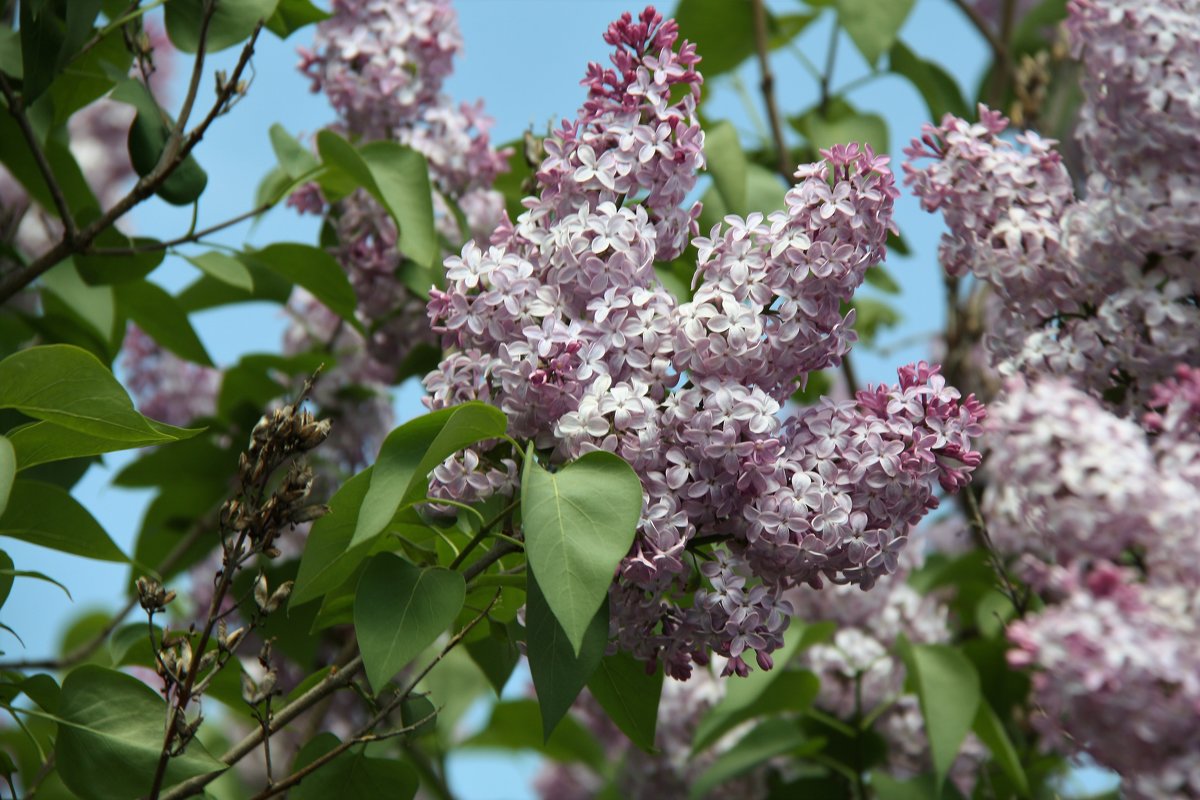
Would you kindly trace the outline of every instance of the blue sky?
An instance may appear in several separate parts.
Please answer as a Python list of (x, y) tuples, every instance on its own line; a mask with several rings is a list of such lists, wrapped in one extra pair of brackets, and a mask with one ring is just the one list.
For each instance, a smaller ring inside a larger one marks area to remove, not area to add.
[[(608, 23), (623, 11), (641, 8), (613, 0), (455, 0), (466, 49), (444, 91), (460, 101), (483, 98), (496, 123), (492, 133), (496, 143), (516, 139), (531, 125), (536, 132), (574, 112), (584, 96), (578, 83), (588, 60), (607, 60), (601, 35)], [(265, 35), (259, 47), (251, 91), (232, 113), (215, 124), (196, 153), (211, 178), (200, 209), (199, 228), (236, 215), (252, 207), (257, 182), (275, 162), (266, 131), (276, 121), (296, 135), (313, 133), (334, 116), (322, 96), (309, 93), (308, 82), (296, 69), (295, 47), (311, 42), (311, 27), (283, 42)], [(55, 587), (19, 578), (4, 610), (4, 621), (21, 633), (28, 657), (55, 653), (65, 621), (90, 607), (114, 608), (114, 591), (126, 571), (122, 567), (91, 562), (10, 541), (4, 544), (19, 568), (41, 570), (65, 582), (76, 599), (71, 604)], [(889, 259), (903, 292), (897, 301), (906, 321), (882, 340), (883, 345), (908, 342), (886, 357), (855, 355), (860, 382), (893, 380), (895, 366), (929, 355), (928, 337), (940, 328), (943, 318), (936, 246), (941, 220), (921, 212), (907, 192), (897, 205), (897, 223), (915, 251), (910, 259)], [(988, 60), (986, 44), (949, 0), (919, 0), (900, 36), (916, 53), (945, 65), (970, 98)], [(277, 307), (249, 305), (194, 314), (193, 322), (217, 364), (229, 364), (245, 353), (277, 349), (285, 322)], [(89, 471), (74, 492), (128, 553), (150, 493), (110, 487), (111, 476), (130, 456), (117, 453)], [(926, 120), (926, 106), (914, 89), (901, 79), (886, 75), (867, 83), (847, 95), (859, 109), (879, 112), (888, 120), (894, 166), (898, 169), (902, 148)], [(454, 780), (463, 798), (518, 798), (533, 761), (467, 757), (454, 770)], [(280, 207), (256, 224), (233, 227), (213, 239), (231, 245), (280, 241), (316, 242), (316, 222)], [(793, 113), (811, 106), (819, 89), (794, 54), (782, 49), (772, 59), (780, 107)], [(132, 225), (140, 232), (165, 239), (187, 231), (191, 209), (176, 209), (155, 200), (135, 210)], [(727, 75), (705, 83), (711, 117), (733, 119), (743, 134), (752, 134), (744, 106)], [(870, 72), (856, 50), (843, 38), (835, 68), (834, 89)], [(829, 36), (829, 18), (807, 28), (796, 44), (815, 62), (823, 63)], [(152, 276), (170, 290), (180, 289), (195, 277), (194, 269), (176, 257)], [(396, 393), (400, 421), (420, 412), (419, 387), (410, 384)], [(758, 69), (751, 59), (738, 73), (757, 101)], [(237, 49), (217, 55), (209, 69), (230, 69)], [(21, 646), (5, 633), (2, 646), (10, 656), (23, 652)], [(805, 10), (800, 3), (778, 1), (770, 6), (784, 12)], [(182, 62), (173, 80), (179, 86), (187, 79)]]

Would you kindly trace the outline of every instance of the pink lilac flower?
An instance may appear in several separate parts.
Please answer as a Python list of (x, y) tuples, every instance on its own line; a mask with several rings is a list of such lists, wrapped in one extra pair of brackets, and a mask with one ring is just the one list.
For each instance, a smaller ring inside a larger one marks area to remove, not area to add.
[[(677, 26), (650, 8), (612, 23), (604, 37), (614, 48), (610, 69), (592, 63), (583, 82), (590, 92), (582, 110), (547, 138), (535, 195), (524, 199), (525, 213), (498, 228), (488, 245), (473, 241), (445, 262), (447, 285), (430, 293), (429, 315), (448, 355), (425, 380), (432, 409), (483, 399), (506, 411), (512, 436), (531, 440), (554, 462), (562, 463), (598, 448), (619, 454), (642, 476), (644, 502), (639, 534), (611, 591), (613, 626), (619, 646), (681, 678), (716, 655), (725, 658), (724, 673), (746, 675), (752, 662), (767, 670), (793, 609), (782, 593), (798, 583), (853, 583), (866, 588), (895, 568), (910, 526), (937, 504), (934, 487), (957, 491), (980, 460), (969, 441), (980, 432), (981, 405), (946, 386), (937, 369), (923, 363), (901, 369), (899, 386), (867, 388), (855, 401), (822, 404), (784, 423), (779, 406), (812, 371), (839, 364), (854, 340), (853, 315), (841, 311), (869, 267), (883, 258), (896, 190), (886, 158), (854, 143), (823, 151), (824, 161), (799, 168), (784, 211), (727, 218), (706, 237), (695, 236), (699, 205), (684, 203), (703, 164), (703, 134), (695, 114), (700, 84), (695, 48), (678, 40)], [(495, 458), (482, 449), (468, 463), (442, 465), (448, 483), (430, 490), (469, 503), (514, 485), (500, 447)], [(699, 249), (695, 297), (682, 304), (657, 280), (653, 263), (678, 256), (690, 242)], [(699, 589), (693, 586), (689, 551), (710, 543)]]
[(137, 326), (130, 324), (122, 348), (121, 368), (127, 385), (139, 410), (148, 417), (177, 426), (185, 426), (196, 419), (214, 414), (222, 376), (219, 370), (189, 362), (167, 351)]

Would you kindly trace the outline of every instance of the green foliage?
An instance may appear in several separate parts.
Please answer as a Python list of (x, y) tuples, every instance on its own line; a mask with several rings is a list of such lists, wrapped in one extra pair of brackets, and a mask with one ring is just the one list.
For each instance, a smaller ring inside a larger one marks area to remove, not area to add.
[(17, 470), (17, 462), (15, 450), (9, 439), (0, 434), (0, 518), (2, 518), (6, 508)]
[[(137, 114), (129, 133), (128, 146), (131, 163), (138, 175), (144, 177), (158, 166), (169, 141), (175, 122), (159, 105), (145, 83), (132, 79), (122, 79), (112, 93), (111, 99), (130, 104), (136, 109)], [(207, 186), (207, 174), (190, 154), (161, 185), (157, 192), (162, 199), (174, 205), (189, 205), (197, 200)]]
[(481, 638), (466, 642), (465, 647), (470, 657), (483, 673), (498, 697), (512, 674), (520, 658), (520, 654), (509, 626), (502, 623), (488, 622), (488, 634)]
[(330, 14), (316, 7), (308, 0), (278, 0), (274, 13), (267, 22), (267, 28), (280, 38), (285, 39), (298, 30), (306, 26), (329, 18)]
[(172, 296), (159, 286), (148, 281), (140, 280), (120, 284), (114, 288), (121, 309), (145, 332), (166, 349), (186, 360), (206, 366), (214, 366), (211, 358), (188, 320), (187, 315)]
[(714, 185), (726, 208), (732, 213), (747, 214), (746, 204), (747, 182), (747, 160), (733, 125), (727, 121), (721, 121), (708, 127), (705, 133), (704, 151), (707, 169), (713, 177)]
[[(319, 800), (335, 797), (351, 800), (370, 800), (374, 798), (394, 798), (404, 800), (414, 797), (419, 786), (418, 776), (411, 766), (397, 760), (369, 757), (364, 746), (356, 745), (343, 752), (322, 768), (318, 769), (287, 794), (295, 800)], [(296, 757), (293, 771), (299, 771), (341, 744), (340, 740), (332, 733), (325, 732), (318, 735), (304, 746)]]
[(814, 150), (828, 148), (835, 144), (854, 142), (870, 144), (877, 153), (889, 153), (889, 142), (886, 122), (879, 114), (858, 112), (850, 103), (840, 98), (834, 98), (825, 104), (819, 104), (801, 115), (789, 118), (791, 126), (805, 136)]
[(920, 93), (928, 108), (930, 120), (937, 123), (947, 112), (963, 118), (970, 117), (970, 111), (954, 78), (936, 63), (921, 58), (914, 53), (901, 41), (896, 41), (889, 53), (889, 69), (908, 80)]
[(640, 479), (628, 464), (615, 455), (602, 451), (591, 452), (553, 473), (539, 466), (532, 444), (526, 452), (521, 485), (522, 522), (529, 565), (552, 612), (561, 625), (576, 655), (580, 655), (585, 635), (606, 596), (617, 566), (632, 544), (641, 512), (642, 494)]
[(399, 232), (398, 249), (415, 262), (424, 266), (432, 266), (439, 253), (438, 241), (433, 226), (432, 198), (427, 166), (424, 156), (409, 147), (392, 142), (383, 141), (373, 142), (358, 149), (332, 131), (324, 130), (317, 135), (318, 151), (323, 161), (334, 172), (323, 175), (320, 181), (328, 196), (336, 198), (360, 187), (368, 191), (391, 214)]
[(876, 0), (836, 0), (839, 23), (845, 30), (870, 66), (874, 67), (881, 56), (891, 48), (901, 28), (915, 4), (915, 0), (889, 0), (883, 3)]
[(245, 252), (240, 257), (244, 264), (261, 266), (277, 274), (289, 283), (301, 286), (342, 319), (360, 332), (364, 330), (354, 313), (357, 301), (355, 293), (345, 273), (335, 259), (323, 249), (308, 245), (293, 243), (276, 243), (262, 249)]
[[(702, 717), (693, 736), (692, 751), (697, 753), (709, 747), (733, 727), (769, 709), (782, 711), (806, 709), (815, 698), (819, 683), (811, 673), (790, 672), (780, 667), (769, 671), (759, 670), (729, 685), (725, 696)], [(783, 646), (772, 655), (777, 664), (784, 665), (797, 653), (830, 637), (833, 632), (833, 623), (820, 623), (805, 625), (794, 621), (786, 633)]]
[[(80, 797), (90, 800), (122, 800), (143, 795), (149, 791), (162, 746), (165, 703), (153, 690), (132, 676), (94, 665), (84, 665), (69, 673), (63, 683), (57, 714), (58, 732), (56, 743), (58, 770), (65, 784)], [(223, 770), (225, 765), (213, 758), (198, 741), (193, 741), (182, 755), (169, 759), (164, 786), (169, 786), (187, 778)]]
[(550, 607), (534, 574), (528, 573), (526, 614), (527, 634), (527, 655), (541, 715), (543, 736), (547, 740), (580, 692), (589, 681), (602, 660), (608, 639), (609, 622), (607, 597), (603, 598), (600, 606), (584, 631), (580, 647), (576, 648)]
[(647, 665), (624, 653), (619, 652), (611, 656), (605, 656), (587, 684), (589, 691), (603, 708), (609, 717), (632, 742), (647, 752), (655, 748), (655, 732), (663, 679), (662, 667), (658, 664), (649, 672)]
[(252, 292), (254, 288), (254, 280), (249, 270), (242, 262), (235, 258), (219, 251), (210, 251), (200, 255), (186, 257), (188, 262), (204, 273), (219, 281), (247, 292)]
[[(681, 38), (697, 45), (698, 52), (703, 58), (701, 69), (706, 79), (710, 80), (724, 73), (734, 70), (755, 52), (753, 13), (749, 0), (681, 0), (672, 14), (679, 25)], [(815, 18), (816, 14), (792, 14), (777, 16), (767, 11), (768, 48), (774, 49), (785, 45), (800, 33)]]
[(819, 751), (823, 745), (823, 740), (810, 738), (797, 723), (784, 719), (772, 719), (760, 724), (742, 738), (732, 747), (720, 755), (691, 785), (688, 798), (703, 798), (718, 785), (753, 770), (769, 759), (787, 754), (794, 757), (813, 754)]
[(12, 408), (30, 417), (47, 421), (70, 431), (122, 443), (127, 447), (167, 443), (193, 435), (197, 432), (150, 421), (135, 410), (127, 394), (109, 370), (94, 357), (80, 348), (67, 345), (46, 345), (19, 351), (0, 362), (0, 408)]
[(17, 479), (13, 484), (6, 508), (0, 519), (0, 536), (6, 536), (67, 553), (97, 560), (127, 562), (126, 557), (91, 514), (65, 490), (55, 485), (27, 479)]
[[(257, 24), (271, 19), (280, 0), (237, 0), (237, 2), (217, 2), (205, 31), (204, 44), (206, 52), (217, 52), (241, 43), (250, 36)], [(184, 53), (196, 53), (200, 43), (205, 10), (208, 0), (171, 0), (166, 7), (165, 19), (168, 35), (175, 46)]]
[(354, 625), (368, 680), (377, 694), (382, 691), (386, 683), (442, 633), (455, 619), (462, 607), (465, 597), (465, 583), (460, 573), (438, 568), (421, 569), (392, 554), (380, 553), (372, 559), (359, 581), (354, 604)]
[(482, 730), (461, 744), (465, 748), (516, 750), (534, 750), (558, 762), (584, 764), (599, 772), (605, 767), (605, 755), (595, 737), (570, 715), (560, 721), (549, 736), (544, 738), (539, 733), (541, 727), (539, 703), (535, 699), (497, 702), (492, 708), (489, 720)]
[(908, 669), (908, 678), (918, 696), (929, 742), (936, 779), (936, 786), (939, 791), (967, 734), (972, 728), (982, 700), (979, 676), (971, 662), (958, 650), (948, 645), (914, 644), (903, 642), (899, 648)]

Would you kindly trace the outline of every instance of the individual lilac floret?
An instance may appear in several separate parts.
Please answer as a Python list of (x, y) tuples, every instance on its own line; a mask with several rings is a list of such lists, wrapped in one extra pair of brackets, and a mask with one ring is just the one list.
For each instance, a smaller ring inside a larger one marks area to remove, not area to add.
[[(605, 39), (614, 46), (613, 68), (589, 67), (587, 103), (547, 140), (536, 195), (525, 200), (526, 213), (496, 232), (489, 248), (473, 241), (446, 262), (446, 288), (430, 292), (429, 315), (449, 354), (425, 380), (433, 410), (476, 399), (504, 410), (512, 436), (532, 440), (553, 462), (562, 463), (598, 449), (617, 453), (640, 474), (645, 495), (639, 533), (611, 591), (611, 616), (619, 646), (681, 678), (716, 654), (726, 659), (723, 673), (746, 675), (752, 662), (769, 669), (792, 610), (781, 594), (796, 583), (849, 582), (866, 587), (895, 568), (909, 526), (935, 505), (933, 486), (957, 491), (980, 460), (970, 445), (983, 411), (971, 397), (965, 401), (924, 363), (901, 370), (901, 385), (863, 391), (856, 403), (828, 404), (786, 425), (779, 417), (780, 405), (815, 370), (839, 363), (853, 341), (853, 316), (840, 312), (869, 267), (883, 258), (896, 190), (885, 158), (855, 144), (823, 150), (824, 161), (801, 167), (784, 209), (769, 216), (729, 217), (705, 239), (698, 238), (700, 287), (693, 301), (680, 305), (656, 278), (654, 262), (679, 255), (694, 234), (698, 206), (681, 207), (702, 163), (703, 134), (694, 115), (700, 82), (691, 45), (676, 45), (677, 25), (650, 9), (612, 24)], [(509, 467), (481, 451), (480, 466), (447, 462), (433, 478), (431, 494), (467, 503), (508, 487)], [(689, 553), (709, 545), (701, 589), (694, 588)]]
[(177, 426), (184, 426), (196, 419), (214, 414), (222, 377), (220, 370), (189, 362), (167, 351), (137, 326), (130, 324), (124, 341), (121, 365), (125, 380), (140, 411), (151, 418)]
[(1084, 751), (1122, 775), (1122, 793), (1136, 800), (1182, 800), (1200, 795), (1200, 683), (1195, 666), (1200, 662), (1200, 642), (1194, 586), (1151, 587), (1138, 584), (1132, 571), (1102, 562), (1088, 570), (1079, 564), (1058, 571), (1056, 591), (1064, 598), (1037, 615), (1009, 626), (1008, 635), (1016, 647), (1008, 655), (1013, 666), (1033, 666), (1033, 696), (1039, 712), (1031, 718), (1047, 746), (1068, 753)]

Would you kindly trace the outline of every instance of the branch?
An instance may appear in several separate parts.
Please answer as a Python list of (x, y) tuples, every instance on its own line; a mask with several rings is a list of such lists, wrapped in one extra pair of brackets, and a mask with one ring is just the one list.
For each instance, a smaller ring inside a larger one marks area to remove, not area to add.
[(968, 522), (974, 529), (981, 544), (988, 553), (994, 569), (1004, 585), (1005, 593), (1019, 616), (1023, 618), (1026, 612), (1027, 596), (1018, 593), (993, 543), (972, 486), (968, 485), (963, 488), (966, 504), (970, 511)]
[(777, 168), (786, 181), (791, 181), (791, 166), (778, 108), (773, 94), (774, 78), (769, 62), (766, 22), (766, 13), (763, 0), (753, 0), (754, 32), (761, 76), (760, 87), (766, 107), (777, 154)]
[(88, 252), (93, 255), (102, 256), (128, 256), (168, 249), (183, 244), (193, 243), (207, 236), (269, 211), (274, 207), (274, 203), (265, 203), (257, 207), (235, 217), (196, 232), (167, 241), (157, 241), (130, 247), (104, 248), (91, 248)]
[(466, 568), (463, 573), (464, 579), (469, 582), (483, 572), (490, 566), (501, 558), (520, 549), (520, 545), (508, 540), (499, 542), (490, 550)]
[(75, 222), (61, 187), (58, 183), (39, 140), (24, 111), (22, 100), (16, 96), (4, 75), (0, 73), (0, 90), (7, 101), (10, 114), (12, 115), (29, 147), (39, 171), (45, 181), (64, 227), (64, 237), (70, 239), (76, 236)]
[[(1010, 80), (1015, 73), (1014, 67), (1011, 56), (1005, 43), (1009, 32), (1004, 30), (1003, 39), (994, 32), (988, 23), (969, 0), (951, 0), (968, 18), (976, 29), (984, 38), (992, 51), (994, 59), (1004, 79)], [(1012, 15), (1007, 4), (1005, 11), (1005, 22), (1002, 27), (1006, 29), (1011, 28)], [(994, 85), (993, 94), (997, 93)]]
[[(4, 302), (67, 257), (78, 252), (85, 252), (95, 238), (110, 227), (132, 208), (156, 192), (187, 157), (211, 124), (225, 107), (236, 88), (252, 54), (263, 24), (260, 20), (244, 48), (229, 81), (223, 86), (213, 107), (203, 121), (179, 141), (172, 135), (154, 169), (138, 180), (132, 189), (107, 212), (72, 237), (65, 237), (50, 250), (29, 264), (11, 272), (0, 279), (0, 303)], [(200, 47), (196, 59), (201, 60), (206, 28), (206, 24), (200, 32)]]

